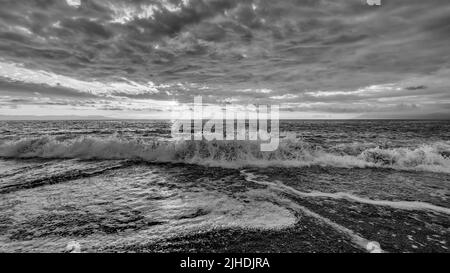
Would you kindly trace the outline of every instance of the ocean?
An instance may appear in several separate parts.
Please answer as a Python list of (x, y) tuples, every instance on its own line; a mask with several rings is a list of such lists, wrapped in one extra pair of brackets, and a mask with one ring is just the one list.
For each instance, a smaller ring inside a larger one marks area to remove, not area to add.
[(284, 120), (280, 122), (281, 141), (278, 150), (271, 152), (260, 152), (258, 142), (244, 141), (172, 141), (170, 133), (171, 123), (167, 121), (0, 121), (0, 252), (63, 252), (69, 242), (76, 242), (84, 252), (450, 252), (450, 121), (354, 120)]

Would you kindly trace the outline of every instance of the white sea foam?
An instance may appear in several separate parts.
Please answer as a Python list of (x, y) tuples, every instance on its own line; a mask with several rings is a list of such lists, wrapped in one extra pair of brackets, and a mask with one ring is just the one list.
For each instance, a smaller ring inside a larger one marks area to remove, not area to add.
[(425, 145), (415, 148), (395, 148), (391, 149), (369, 148), (356, 155), (332, 152), (300, 141), (295, 141), (288, 139), (280, 143), (279, 149), (272, 152), (260, 152), (259, 142), (243, 141), (189, 141), (175, 142), (165, 141), (145, 142), (137, 140), (128, 140), (115, 137), (102, 138), (96, 137), (80, 137), (72, 139), (60, 139), (48, 136), (39, 138), (26, 138), (14, 141), (7, 141), (0, 144), (0, 157), (21, 158), (50, 158), (93, 159), (128, 159), (152, 162), (165, 162), (198, 164), (231, 168), (250, 167), (299, 167), (316, 165), (349, 168), (363, 168), (367, 167), (450, 173), (450, 160), (448, 156), (450, 147), (441, 143)]
[(410, 210), (427, 210), (450, 215), (450, 209), (445, 207), (437, 206), (429, 203), (416, 201), (397, 201), (379, 200), (375, 200), (367, 198), (360, 197), (349, 193), (342, 192), (332, 193), (328, 193), (316, 191), (310, 192), (304, 192), (297, 190), (278, 181), (274, 182), (271, 182), (259, 179), (254, 174), (244, 171), (240, 171), (246, 178), (246, 180), (255, 183), (268, 186), (274, 189), (287, 193), (293, 194), (300, 197), (315, 198), (344, 199), (359, 203), (368, 204), (378, 206), (384, 206), (393, 208), (397, 209)]
[[(352, 230), (337, 223), (315, 212), (288, 199), (284, 198), (277, 198), (277, 203), (284, 207), (288, 207), (293, 210), (298, 211), (304, 214), (317, 220), (321, 223), (332, 228), (333, 229), (349, 238), (354, 244), (362, 249), (371, 253), (383, 253), (383, 251), (378, 243), (378, 248), (374, 248), (373, 245), (374, 242), (364, 238)], [(258, 178), (256, 176), (248, 172), (242, 171), (242, 173), (246, 176), (248, 181), (254, 182), (260, 184), (270, 184), (270, 182), (260, 181), (262, 180), (255, 180)]]
[(337, 231), (344, 234), (351, 239), (352, 242), (359, 247), (371, 253), (385, 253), (384, 252), (378, 243), (376, 248), (373, 247), (373, 242), (366, 239), (356, 233), (352, 230), (336, 223), (327, 218), (320, 215), (302, 206), (296, 204), (292, 206), (307, 215), (314, 218), (331, 227)]

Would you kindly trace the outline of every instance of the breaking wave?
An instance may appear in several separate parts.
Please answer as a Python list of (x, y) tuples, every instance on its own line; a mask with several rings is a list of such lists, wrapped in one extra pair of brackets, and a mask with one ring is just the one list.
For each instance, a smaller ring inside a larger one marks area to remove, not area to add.
[(116, 137), (103, 138), (97, 137), (81, 137), (70, 139), (46, 136), (38, 138), (26, 138), (14, 141), (6, 141), (0, 144), (0, 157), (7, 158), (26, 158), (106, 160), (115, 159), (122, 159), (164, 163), (180, 163), (197, 164), (230, 168), (251, 167), (299, 167), (317, 165), (350, 168), (360, 168), (371, 167), (450, 173), (450, 145), (441, 142), (413, 148), (368, 148), (357, 154), (332, 151), (297, 140), (288, 139), (281, 141), (278, 150), (271, 152), (260, 152), (260, 143), (253, 141), (185, 141), (181, 142), (161, 141), (148, 142), (137, 140), (129, 140)]

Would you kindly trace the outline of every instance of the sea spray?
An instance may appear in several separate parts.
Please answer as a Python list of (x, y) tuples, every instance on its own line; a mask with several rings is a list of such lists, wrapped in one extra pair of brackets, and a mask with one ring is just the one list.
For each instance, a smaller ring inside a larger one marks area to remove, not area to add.
[(450, 160), (447, 147), (439, 143), (424, 145), (414, 148), (397, 148), (383, 149), (378, 147), (365, 149), (358, 155), (333, 152), (321, 147), (300, 140), (286, 139), (280, 142), (280, 146), (276, 151), (268, 152), (260, 151), (259, 142), (255, 141), (193, 141), (146, 141), (131, 139), (125, 139), (115, 136), (103, 138), (82, 136), (70, 139), (62, 139), (55, 137), (46, 136), (34, 138), (25, 138), (13, 141), (6, 141), (0, 144), (0, 157), (9, 158), (82, 159), (86, 160), (97, 159), (105, 160), (114, 159), (125, 159), (163, 163), (178, 163), (197, 164), (230, 168), (253, 167), (300, 167), (316, 165), (349, 168), (363, 168), (370, 167), (450, 173)]

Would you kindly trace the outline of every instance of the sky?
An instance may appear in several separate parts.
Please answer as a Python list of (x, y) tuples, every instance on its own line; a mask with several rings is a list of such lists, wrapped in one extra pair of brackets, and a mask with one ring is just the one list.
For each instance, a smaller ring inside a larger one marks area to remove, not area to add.
[(450, 118), (450, 0), (381, 0), (381, 6), (368, 6), (365, 0), (86, 0), (0, 0), (0, 119), (16, 116), (50, 117), (100, 117), (133, 119), (168, 118), (170, 112), (184, 109), (193, 103), (195, 96), (201, 96), (205, 104), (245, 106), (251, 104), (279, 105), (282, 118), (316, 119), (387, 118)]

